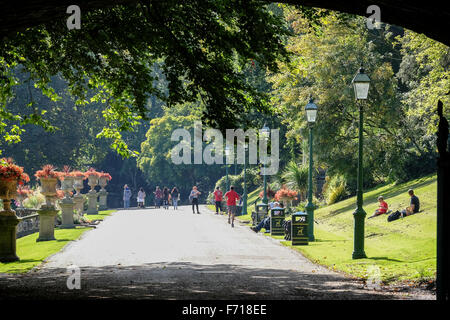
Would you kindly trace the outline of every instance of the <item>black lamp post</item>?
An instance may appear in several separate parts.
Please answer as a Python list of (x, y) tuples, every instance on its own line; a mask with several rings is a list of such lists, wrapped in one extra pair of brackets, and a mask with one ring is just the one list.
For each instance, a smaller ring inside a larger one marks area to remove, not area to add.
[(227, 162), (228, 157), (230, 154), (230, 150), (228, 146), (226, 146), (225, 149), (225, 153), (226, 157), (225, 158), (226, 174), (226, 193), (229, 189), (229, 185), (228, 170), (228, 160)]
[(247, 197), (246, 178), (246, 156), (248, 148), (248, 144), (246, 143), (245, 142), (244, 149), (244, 183), (243, 198), (243, 202), (242, 215), (246, 215), (247, 213)]
[[(264, 193), (263, 197), (262, 202), (267, 205), (268, 204), (267, 191), (267, 184), (266, 173), (266, 169), (267, 155), (264, 160), (263, 166), (264, 170)], [(263, 137), (266, 142), (266, 147), (270, 136), (270, 128), (266, 126), (266, 124), (265, 123), (262, 129), (261, 128), (261, 133)]]
[(364, 228), (366, 213), (363, 208), (363, 105), (361, 100), (367, 100), (370, 83), (370, 78), (364, 73), (364, 69), (361, 67), (355, 76), (352, 81), (356, 100), (359, 101), (359, 138), (358, 161), (357, 184), (357, 207), (353, 214), (354, 218), (354, 250), (352, 254), (353, 259), (367, 258), (364, 249)]
[(309, 102), (305, 107), (307, 120), (309, 125), (309, 160), (308, 183), (308, 203), (306, 207), (308, 218), (308, 241), (315, 241), (314, 234), (314, 206), (312, 196), (313, 198), (313, 183), (312, 179), (313, 163), (313, 124), (315, 123), (317, 115), (317, 106), (318, 105), (314, 104), (312, 97)]

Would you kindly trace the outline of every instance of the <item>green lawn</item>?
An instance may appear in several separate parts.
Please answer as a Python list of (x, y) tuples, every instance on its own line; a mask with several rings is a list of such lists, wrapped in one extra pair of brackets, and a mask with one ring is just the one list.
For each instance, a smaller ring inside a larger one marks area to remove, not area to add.
[[(387, 222), (387, 214), (371, 219), (366, 219), (365, 228), (365, 251), (368, 258), (364, 259), (352, 260), (353, 242), (353, 213), (356, 201), (355, 197), (315, 210), (315, 235), (316, 241), (311, 243), (307, 246), (294, 246), (297, 250), (316, 263), (362, 278), (367, 278), (367, 267), (374, 264), (380, 268), (382, 280), (386, 283), (405, 280), (424, 281), (435, 278), (436, 264), (436, 197), (437, 191), (436, 174), (398, 185), (387, 185), (369, 191), (364, 194), (364, 209), (369, 217), (377, 207), (377, 197), (382, 194), (393, 211), (406, 207), (409, 203), (408, 189), (413, 188), (421, 203), (421, 210), (418, 214), (391, 222)], [(281, 241), (285, 245), (290, 246), (291, 241)]]
[(91, 215), (85, 214), (84, 217), (85, 217), (91, 221), (98, 220), (102, 220), (111, 214), (112, 213), (117, 211), (115, 210), (106, 210), (104, 211), (99, 211), (99, 213), (95, 215)]
[(71, 241), (78, 239), (85, 231), (92, 229), (93, 228), (80, 227), (73, 229), (55, 229), (55, 236), (56, 240), (50, 241), (35, 242), (39, 234), (35, 233), (18, 239), (16, 245), (17, 251), (17, 255), (20, 259), (19, 261), (7, 263), (0, 263), (0, 273), (23, 273), (27, 272), (44, 261), (48, 257), (58, 252), (67, 244)]
[[(38, 232), (18, 239), (16, 243), (17, 255), (20, 259), (19, 261), (7, 263), (0, 263), (0, 273), (23, 273), (27, 272), (44, 261), (48, 257), (58, 252), (67, 244), (71, 241), (78, 239), (85, 231), (92, 229), (93, 228), (80, 227), (78, 226), (74, 229), (61, 229), (55, 228), (55, 236), (56, 240), (52, 241), (35, 242), (38, 237)], [(116, 210), (108, 210), (106, 211), (100, 211), (98, 215), (87, 215), (88, 219), (93, 220), (102, 220)]]

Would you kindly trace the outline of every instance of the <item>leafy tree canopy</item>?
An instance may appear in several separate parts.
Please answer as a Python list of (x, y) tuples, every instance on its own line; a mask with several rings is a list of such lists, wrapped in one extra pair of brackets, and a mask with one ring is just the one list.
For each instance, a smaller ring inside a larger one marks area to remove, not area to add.
[[(200, 98), (206, 106), (201, 118), (208, 124), (219, 129), (231, 128), (240, 123), (246, 123), (245, 112), (252, 109), (267, 111), (268, 106), (266, 97), (245, 80), (240, 68), (254, 61), (274, 71), (277, 67), (275, 61), (284, 56), (283, 35), (287, 34), (283, 19), (258, 1), (217, 0), (163, 1), (156, 0), (95, 10), (83, 13), (81, 30), (68, 30), (64, 19), (29, 29), (5, 41), (0, 49), (0, 134), (11, 141), (20, 139), (21, 126), (29, 123), (38, 124), (48, 130), (54, 129), (43, 112), (14, 113), (8, 107), (8, 103), (14, 95), (13, 87), (21, 83), (15, 75), (16, 69), (20, 64), (35, 86), (55, 102), (61, 98), (51, 85), (51, 76), (58, 74), (67, 81), (70, 94), (76, 97), (76, 105), (83, 105), (93, 102), (100, 102), (106, 105), (103, 115), (108, 124), (99, 135), (112, 139), (114, 148), (125, 157), (133, 154), (119, 132), (129, 130), (141, 120), (148, 120), (147, 100), (153, 96), (165, 102), (169, 107), (184, 102), (195, 102)], [(161, 65), (161, 73), (155, 72), (154, 66), (157, 62)], [(161, 81), (167, 81), (167, 89), (157, 85)]]

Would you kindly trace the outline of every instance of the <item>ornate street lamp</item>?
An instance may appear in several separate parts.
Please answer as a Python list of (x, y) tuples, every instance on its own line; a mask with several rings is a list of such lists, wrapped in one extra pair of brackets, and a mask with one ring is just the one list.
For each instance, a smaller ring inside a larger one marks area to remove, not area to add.
[(367, 258), (364, 249), (364, 228), (366, 213), (363, 208), (363, 141), (363, 105), (361, 100), (367, 100), (370, 83), (370, 78), (364, 73), (364, 69), (361, 67), (355, 76), (352, 81), (356, 100), (359, 101), (359, 137), (358, 160), (357, 183), (357, 207), (353, 214), (354, 218), (354, 250), (352, 254), (353, 259)]
[(248, 148), (248, 144), (249, 143), (245, 142), (244, 149), (244, 182), (243, 199), (243, 203), (242, 214), (245, 215), (247, 214), (247, 197), (246, 178), (246, 156)]
[(318, 109), (312, 98), (311, 97), (309, 103), (305, 106), (306, 116), (309, 126), (309, 160), (308, 183), (308, 203), (306, 207), (308, 218), (308, 235), (309, 241), (314, 241), (314, 206), (312, 196), (313, 198), (313, 183), (312, 179), (313, 161), (313, 124), (315, 123)]
[[(264, 173), (264, 193), (263, 197), (262, 202), (267, 205), (268, 203), (267, 192), (267, 188), (266, 169), (267, 156), (266, 156), (263, 163)], [(260, 131), (263, 137), (266, 142), (266, 147), (270, 136), (270, 128), (266, 126), (266, 122), (263, 127)]]
[(226, 155), (225, 159), (226, 173), (226, 191), (225, 191), (226, 193), (229, 189), (229, 185), (228, 170), (228, 160), (227, 162), (228, 157), (230, 154), (230, 149), (227, 145), (225, 148), (225, 157)]

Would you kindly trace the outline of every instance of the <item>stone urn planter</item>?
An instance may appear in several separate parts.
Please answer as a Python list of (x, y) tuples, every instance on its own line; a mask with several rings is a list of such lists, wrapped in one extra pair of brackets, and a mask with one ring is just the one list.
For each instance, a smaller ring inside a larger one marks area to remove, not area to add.
[(71, 228), (75, 228), (73, 215), (74, 213), (74, 202), (69, 193), (74, 189), (74, 178), (66, 174), (61, 180), (61, 187), (64, 193), (64, 198), (60, 202), (62, 223), (60, 228), (66, 229)]
[(55, 203), (57, 198), (56, 186), (61, 173), (54, 171), (54, 167), (51, 165), (45, 165), (42, 169), (36, 172), (35, 176), (39, 179), (41, 186), (41, 194), (43, 194), (46, 200), (46, 203), (42, 205), (38, 211), (40, 221), (39, 230), (39, 238), (35, 241), (44, 241), (55, 240), (54, 233), (55, 222), (55, 218), (58, 212), (55, 207)]
[(88, 199), (88, 203), (87, 214), (98, 214), (98, 204), (97, 202), (98, 194), (95, 189), (95, 188), (98, 184), (99, 176), (100, 174), (91, 168), (85, 174), (88, 180), (88, 185), (90, 186), (90, 190), (87, 195)]
[(54, 202), (57, 198), (56, 187), (58, 180), (57, 178), (40, 178), (41, 188), (41, 194), (45, 196), (46, 203), (45, 205), (49, 207), (53, 207), (54, 206)]
[(20, 220), (16, 215), (14, 210), (12, 210), (10, 205), (12, 200), (15, 199), (18, 180), (8, 180), (0, 179), (0, 197), (3, 201), (3, 209), (0, 213), (0, 262), (10, 262), (20, 260), (16, 254), (16, 236), (17, 226)]
[(104, 172), (100, 173), (99, 182), (99, 184), (101, 188), (99, 192), (99, 210), (106, 210), (107, 208), (107, 199), (108, 193), (105, 188), (108, 183), (111, 179), (111, 176), (107, 173), (102, 173)]

